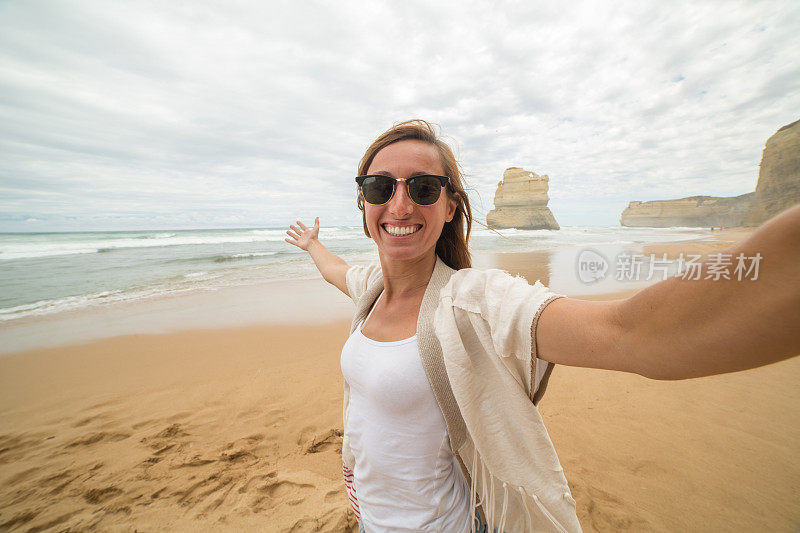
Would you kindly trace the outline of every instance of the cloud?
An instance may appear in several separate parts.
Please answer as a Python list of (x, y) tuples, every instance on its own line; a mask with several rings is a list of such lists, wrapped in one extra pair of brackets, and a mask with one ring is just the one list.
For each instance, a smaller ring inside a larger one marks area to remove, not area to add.
[(0, 230), (286, 225), (296, 219), (319, 215), (324, 224), (358, 224), (353, 177), (364, 148), (393, 122), (417, 116), (438, 122), (452, 140), (473, 188), (476, 207), (486, 213), (504, 168), (517, 165), (550, 176), (551, 206), (560, 224), (614, 224), (627, 202), (701, 194), (738, 195), (754, 189), (763, 142), (782, 125), (796, 120), (800, 102), (800, 67), (792, 52), (800, 48), (798, 12), (791, 1), (764, 4), (694, 3), (503, 3), (351, 3), (221, 2), (109, 4), (94, 1), (52, 2), (11, 1), (0, 4), (0, 153)]

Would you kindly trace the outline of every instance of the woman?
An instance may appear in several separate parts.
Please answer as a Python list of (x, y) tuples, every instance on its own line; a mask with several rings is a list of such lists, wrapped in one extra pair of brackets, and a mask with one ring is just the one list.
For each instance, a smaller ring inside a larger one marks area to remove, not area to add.
[(299, 221), (288, 232), (286, 241), (309, 252), (324, 279), (352, 298), (357, 305), (350, 336), (343, 349), (344, 403), (343, 473), (351, 502), (362, 531), (475, 531), (580, 531), (573, 498), (537, 408), (554, 364), (626, 371), (654, 379), (682, 379), (748, 369), (800, 354), (800, 285), (796, 271), (800, 260), (800, 206), (782, 213), (728, 252), (763, 256), (758, 281), (668, 278), (624, 300), (597, 302), (576, 300), (552, 293), (538, 281), (533, 285), (498, 270), (472, 270), (467, 244), (471, 225), (470, 206), (453, 153), (426, 121), (407, 121), (391, 128), (370, 145), (359, 165), (358, 198), (365, 234), (376, 242), (381, 264), (351, 267), (318, 242), (319, 218), (310, 229)]

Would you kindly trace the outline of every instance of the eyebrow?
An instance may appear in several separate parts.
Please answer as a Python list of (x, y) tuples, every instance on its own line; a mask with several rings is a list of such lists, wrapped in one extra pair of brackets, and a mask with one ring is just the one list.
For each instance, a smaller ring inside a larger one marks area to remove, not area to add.
[[(437, 175), (435, 174), (430, 172), (420, 171), (416, 171), (412, 173), (410, 177), (426, 175)], [(382, 175), (390, 177), (394, 177), (393, 174), (387, 171), (376, 171), (371, 174), (376, 175)]]

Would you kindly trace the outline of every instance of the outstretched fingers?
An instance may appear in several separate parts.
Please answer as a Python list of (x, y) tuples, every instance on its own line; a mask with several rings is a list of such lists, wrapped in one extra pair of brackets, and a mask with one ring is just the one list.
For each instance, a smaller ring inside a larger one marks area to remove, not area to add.
[(297, 227), (293, 224), (289, 226), (291, 228), (285, 232), (289, 237), (283, 240), (289, 243), (293, 244), (304, 250), (307, 250), (308, 243), (315, 238), (319, 228), (319, 217), (316, 217), (313, 229), (307, 227), (302, 221), (298, 220), (296, 221)]

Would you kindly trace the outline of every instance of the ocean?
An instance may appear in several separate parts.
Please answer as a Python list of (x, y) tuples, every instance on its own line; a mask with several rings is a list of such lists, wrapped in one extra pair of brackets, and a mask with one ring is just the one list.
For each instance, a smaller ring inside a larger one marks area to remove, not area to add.
[[(272, 280), (319, 278), (319, 274), (307, 253), (284, 241), (286, 227), (267, 228), (47, 233), (0, 233), (0, 324), (8, 325), (21, 318), (54, 314), (85, 308), (96, 308), (181, 293), (250, 285)], [(600, 250), (619, 250), (647, 243), (698, 239), (703, 235), (698, 228), (640, 228), (571, 226), (556, 230), (502, 230), (500, 235), (478, 225), (471, 234), (470, 247), (476, 257), (485, 252), (565, 251), (588, 246)], [(325, 246), (351, 264), (365, 264), (379, 259), (373, 241), (365, 236), (360, 226), (321, 227), (319, 239)]]

